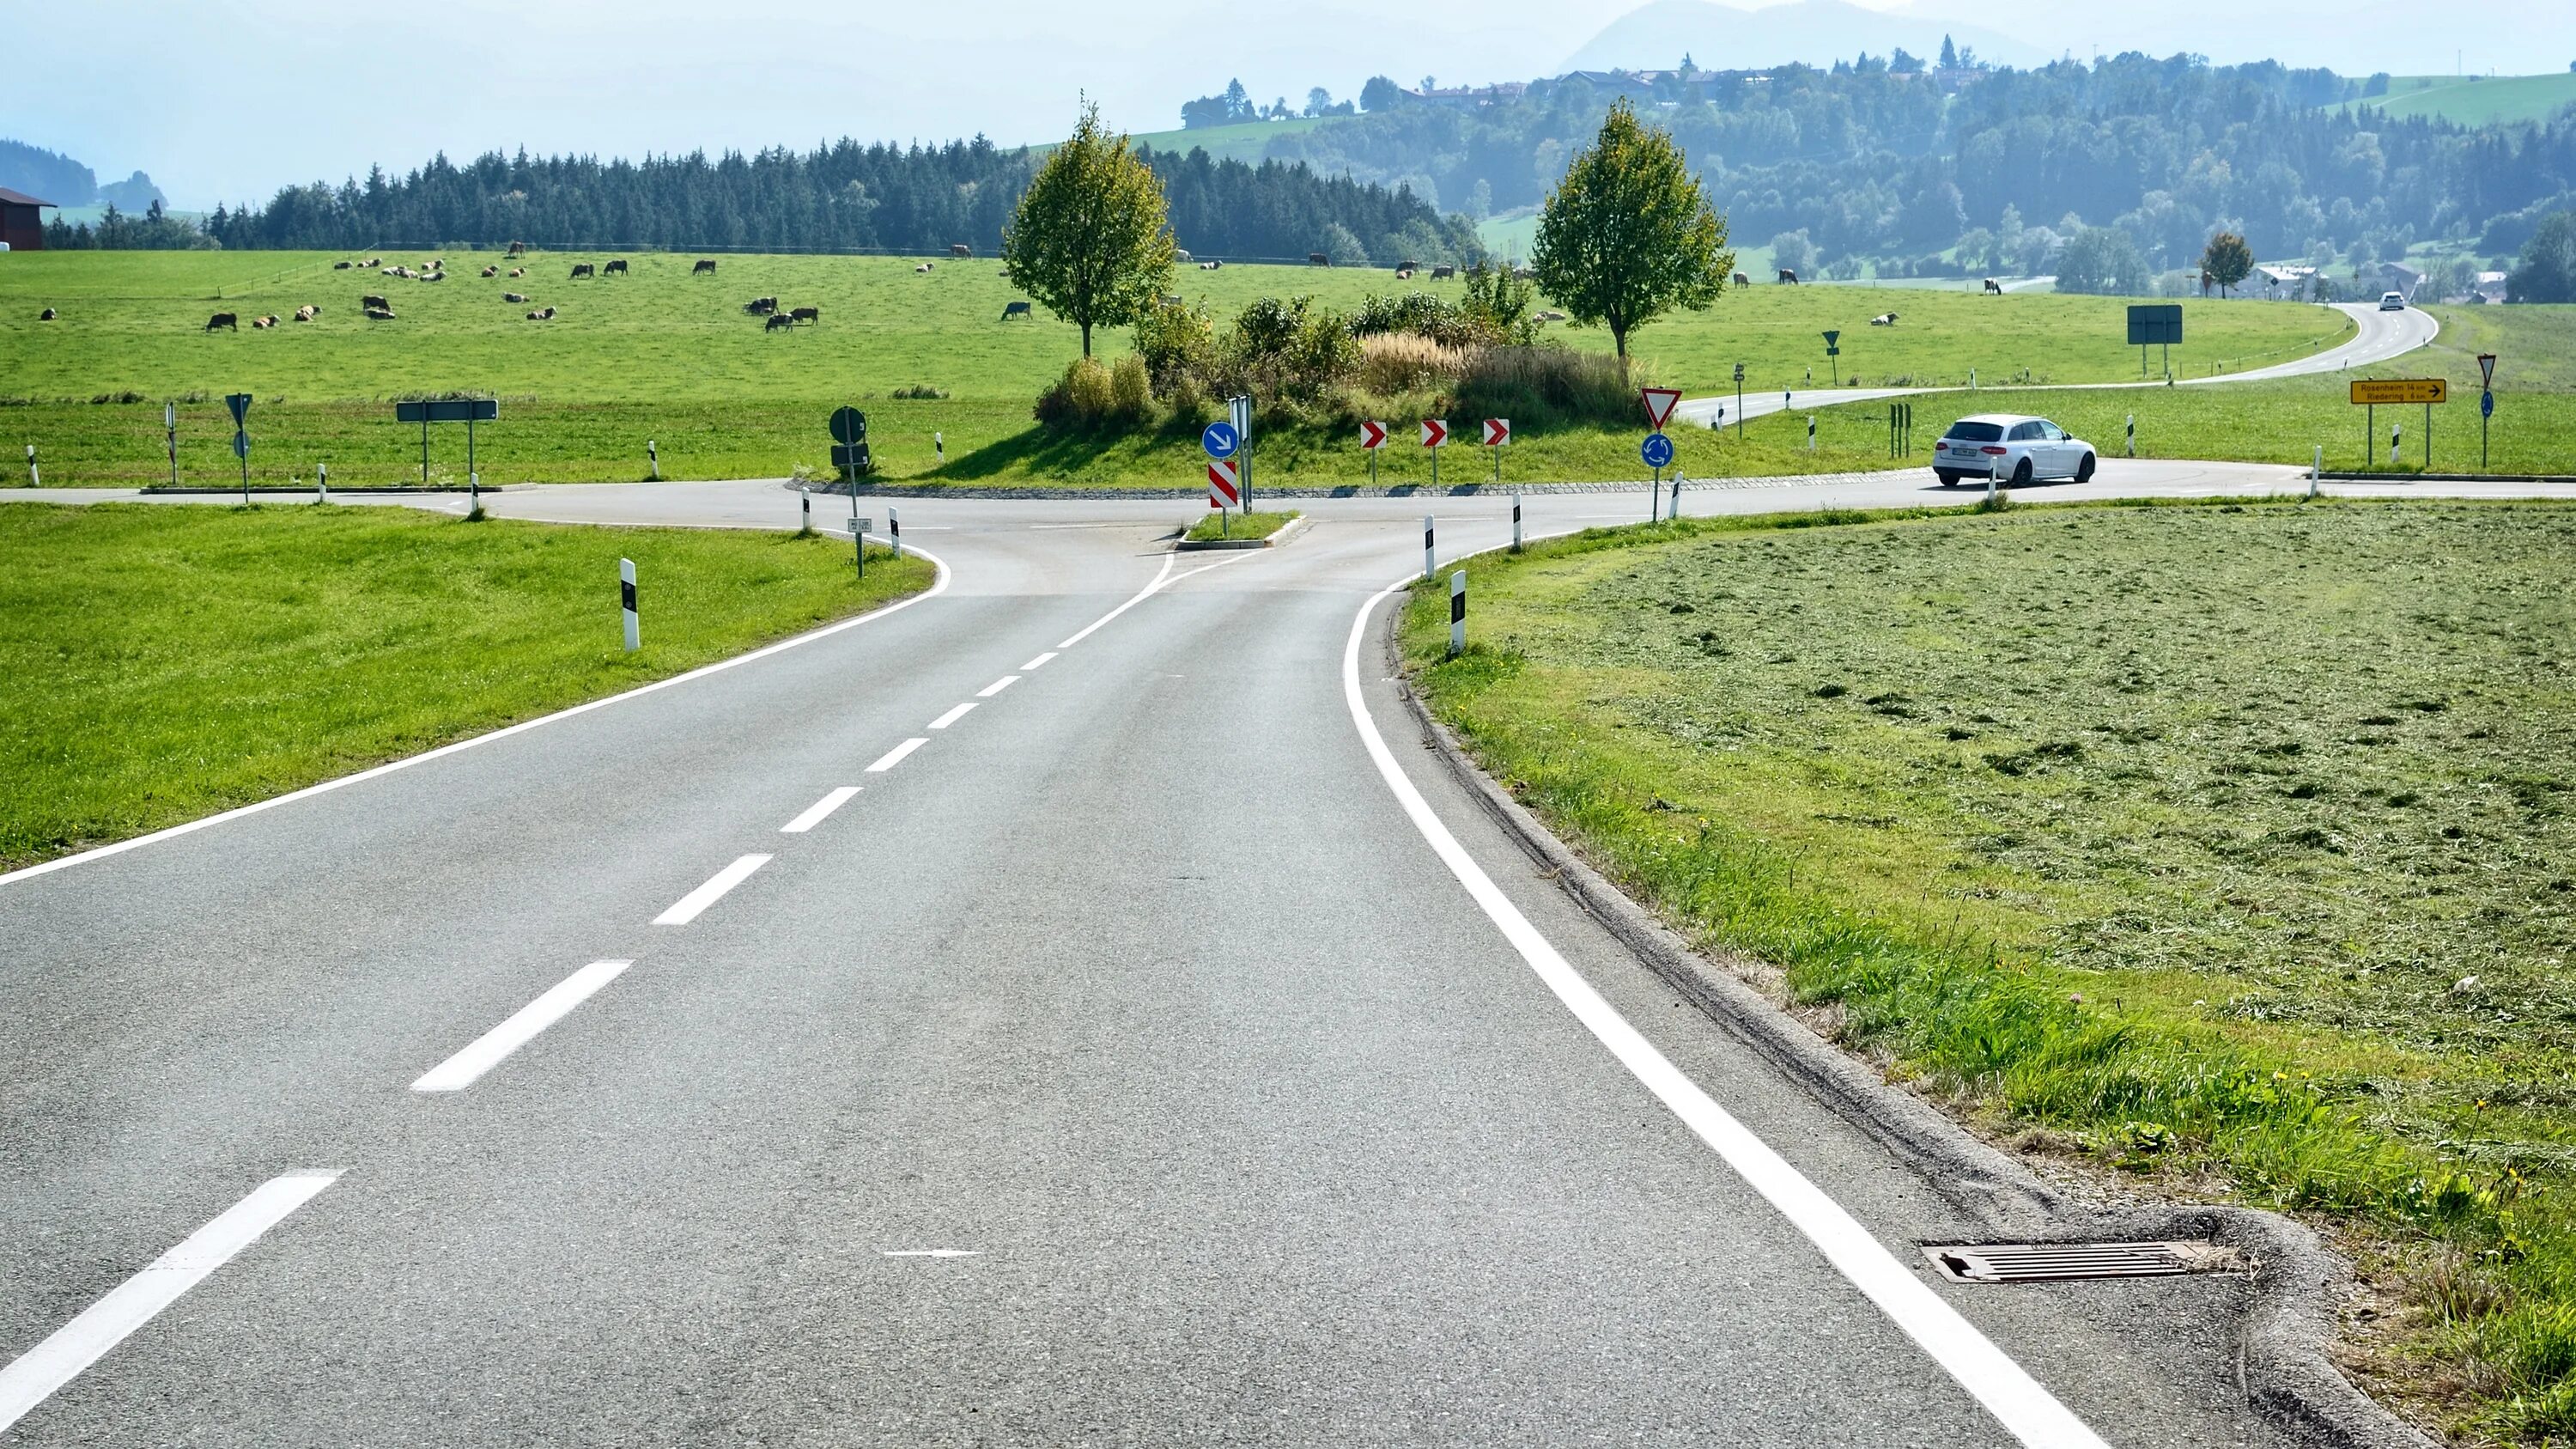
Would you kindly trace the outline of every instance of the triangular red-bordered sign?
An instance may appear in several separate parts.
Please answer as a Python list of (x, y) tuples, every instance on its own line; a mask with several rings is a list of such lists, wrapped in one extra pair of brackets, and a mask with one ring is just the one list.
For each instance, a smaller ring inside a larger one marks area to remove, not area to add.
[(1678, 389), (1658, 388), (1642, 388), (1640, 392), (1651, 428), (1658, 431), (1663, 429), (1675, 410), (1682, 395)]

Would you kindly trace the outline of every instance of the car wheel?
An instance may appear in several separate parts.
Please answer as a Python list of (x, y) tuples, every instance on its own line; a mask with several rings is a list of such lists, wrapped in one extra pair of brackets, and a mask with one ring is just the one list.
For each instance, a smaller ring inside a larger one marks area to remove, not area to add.
[(2026, 455), (2018, 464), (2014, 470), (2011, 481), (2014, 487), (2024, 487), (2031, 483), (2034, 475), (2033, 466), (2031, 461)]
[(1958, 483), (1960, 475), (1953, 472), (1942, 470), (1935, 470), (1937, 479), (1942, 487), (1954, 487)]
[(2090, 482), (2096, 472), (2096, 456), (2089, 451), (2082, 459), (2074, 475), (2074, 481), (2080, 484)]

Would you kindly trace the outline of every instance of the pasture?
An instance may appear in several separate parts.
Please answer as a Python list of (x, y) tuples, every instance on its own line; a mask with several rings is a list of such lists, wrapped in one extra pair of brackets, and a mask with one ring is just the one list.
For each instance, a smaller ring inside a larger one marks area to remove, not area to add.
[(1602, 531), (1471, 561), (1470, 653), (1446, 663), (1446, 583), (1416, 588), (1401, 627), (1422, 694), (1499, 780), (1630, 892), (1723, 959), (1767, 963), (1759, 982), (2023, 1149), (2328, 1218), (2355, 1234), (2393, 1312), (2371, 1332), (2401, 1396), (2436, 1395), (2452, 1421), (2558, 1443), (2576, 1424), (2576, 1165), (2569, 1069), (2576, 1064), (2576, 771), (2566, 559), (2576, 555), (2576, 508), (2561, 504), (2324, 502), (1713, 519)]
[(2565, 71), (2519, 76), (2412, 76), (2392, 78), (2387, 95), (2345, 103), (2345, 108), (2375, 111), (2393, 120), (2435, 118), (2470, 127), (2545, 121), (2558, 110), (2576, 102), (2576, 72)]
[[(498, 253), (450, 252), (440, 283), (333, 269), (336, 253), (18, 253), (0, 262), (0, 445), (38, 444), (49, 484), (142, 484), (166, 479), (160, 404), (180, 400), (182, 479), (217, 484), (233, 475), (224, 393), (251, 392), (254, 481), (293, 483), (327, 460), (338, 483), (399, 482), (417, 474), (417, 436), (390, 421), (393, 399), (465, 391), (502, 398), (502, 422), (478, 433), (485, 481), (605, 481), (644, 477), (644, 441), (658, 443), (665, 477), (776, 476), (826, 458), (825, 414), (843, 401), (867, 407), (883, 476), (892, 481), (1173, 486), (1190, 475), (1189, 431), (1097, 448), (1035, 433), (1028, 406), (1079, 350), (1076, 330), (1045, 315), (1003, 322), (1013, 291), (995, 261), (835, 257), (721, 256), (713, 276), (693, 276), (691, 254), (633, 254), (630, 274), (571, 279), (572, 267), (610, 256), (538, 254), (489, 280), (477, 275)], [(1641, 331), (1633, 344), (1645, 373), (1695, 391), (1719, 391), (1742, 360), (1750, 392), (1826, 380), (1821, 330), (1843, 332), (1842, 378), (1884, 381), (2094, 381), (2129, 375), (2120, 299), (1761, 284)], [(2254, 366), (2334, 344), (2349, 331), (2340, 315), (2290, 304), (2186, 302), (2194, 345), (2176, 355), (2180, 366)], [(1383, 270), (1231, 266), (1178, 273), (1177, 290), (1224, 319), (1257, 296), (1304, 293), (1337, 308), (1408, 286), (1456, 292), (1458, 283), (1399, 282)], [(1576, 434), (1551, 456), (1530, 456), (1521, 477), (1621, 477), (1633, 470), (1633, 439)], [(1366, 475), (1358, 450), (1319, 435), (1296, 448), (1328, 483)], [(743, 305), (760, 296), (818, 310), (815, 321), (772, 331)], [(1608, 349), (1603, 331), (1550, 325), (1548, 332), (1579, 348)], [(462, 477), (462, 439), (440, 436), (439, 459)], [(367, 320), (358, 305), (370, 293), (391, 302), (392, 320)], [(378, 251), (386, 264), (419, 267), (432, 253)], [(239, 332), (202, 330), (217, 310), (239, 316)], [(1515, 443), (1545, 455), (1549, 441), (1525, 432)], [(1112, 355), (1128, 344), (1114, 329), (1099, 338)], [(290, 320), (307, 303), (322, 309), (310, 324)], [(270, 313), (288, 319), (269, 331), (249, 325)], [(1872, 328), (1871, 316), (1893, 309), (1897, 325)]]

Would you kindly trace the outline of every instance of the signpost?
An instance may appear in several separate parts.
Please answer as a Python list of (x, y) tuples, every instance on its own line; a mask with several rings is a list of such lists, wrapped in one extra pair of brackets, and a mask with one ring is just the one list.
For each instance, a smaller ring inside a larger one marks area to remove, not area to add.
[[(1839, 355), (1838, 339), (1840, 334), (1839, 330), (1827, 330), (1822, 333), (1825, 344), (1825, 352), (1829, 359), (1838, 359)], [(1834, 385), (1839, 387), (1838, 361), (1833, 361), (1831, 374)]]
[(1483, 444), (1492, 451), (1493, 463), (1493, 481), (1499, 485), (1501, 449), (1510, 442), (1510, 423), (1508, 419), (1488, 418), (1483, 421)]
[(2146, 347), (2160, 344), (2164, 349), (2165, 376), (2171, 380), (2170, 347), (2183, 341), (2182, 307), (2178, 304), (2132, 304), (2127, 309), (2127, 327), (2128, 343), (2141, 347), (2141, 377), (2147, 377)]
[(1640, 447), (1641, 459), (1654, 470), (1654, 481), (1650, 489), (1650, 521), (1654, 520), (1660, 492), (1662, 469), (1673, 461), (1674, 451), (1671, 439), (1663, 432), (1657, 431), (1647, 435)]
[(1233, 422), (1217, 421), (1207, 425), (1202, 434), (1202, 448), (1210, 460), (1206, 471), (1210, 487), (1210, 508), (1220, 514), (1221, 532), (1226, 528), (1226, 507), (1240, 496), (1240, 466), (1234, 459), (1241, 446), (1242, 434)]
[(1240, 462), (1233, 459), (1210, 459), (1205, 472), (1210, 491), (1210, 507), (1221, 512), (1237, 503), (1240, 497)]
[(1678, 390), (1665, 388), (1641, 388), (1640, 393), (1651, 431), (1662, 431), (1677, 407), (1681, 394)]
[(847, 525), (854, 542), (854, 569), (858, 578), (864, 579), (864, 546), (867, 534), (872, 531), (872, 520), (854, 512)]
[(1253, 418), (1254, 399), (1249, 394), (1229, 398), (1231, 426), (1237, 437), (1241, 468), (1240, 484), (1242, 509), (1248, 514), (1251, 510)]
[(176, 414), (175, 403), (165, 403), (165, 434), (170, 470), (171, 486), (175, 488), (178, 484), (178, 473), (175, 426)]
[(1385, 446), (1388, 438), (1388, 430), (1384, 423), (1372, 420), (1365, 420), (1360, 423), (1361, 445), (1368, 456), (1372, 488), (1377, 485), (1378, 451)]
[(2488, 471), (2488, 430), (2495, 408), (2492, 383), (2497, 356), (2493, 354), (2479, 354), (2477, 358), (2482, 374), (2480, 409), (2481, 413), (2481, 472)]
[(246, 413), (253, 401), (253, 395), (245, 393), (227, 394), (226, 403), (237, 426), (233, 447), (237, 457), (240, 461), (243, 501), (246, 506), (250, 501), (247, 465), (249, 442), (246, 431)]
[(1445, 420), (1425, 419), (1420, 424), (1420, 444), (1431, 452), (1431, 485), (1436, 489), (1439, 485), (1439, 474), (1438, 470), (1439, 450), (1444, 447), (1448, 437), (1448, 428)]
[(856, 509), (856, 480), (872, 468), (872, 453), (868, 438), (868, 424), (864, 413), (845, 404), (832, 414), (829, 427), (834, 440), (832, 462), (852, 484), (853, 517)]
[(497, 419), (497, 399), (445, 399), (396, 403), (397, 422), (420, 423), (422, 430), (422, 487), (429, 487), (429, 425), (433, 423), (463, 422), (467, 425), (469, 478), (474, 478), (474, 423)]
[(1739, 439), (1742, 438), (1744, 425), (1743, 388), (1746, 372), (1745, 365), (1739, 361), (1733, 365), (1733, 379), (1736, 385), (1737, 405), (1737, 419)]
[[(2425, 427), (2422, 451), (2426, 467), (2430, 466), (2431, 409), (2433, 405), (2447, 403), (2447, 380), (2440, 378), (2357, 380), (2350, 383), (2350, 403), (2365, 407), (2365, 433), (2364, 466), (2368, 466), (2375, 430), (2375, 406), (2421, 404), (2425, 409)], [(2391, 467), (2395, 466), (2400, 429), (2392, 428)]]

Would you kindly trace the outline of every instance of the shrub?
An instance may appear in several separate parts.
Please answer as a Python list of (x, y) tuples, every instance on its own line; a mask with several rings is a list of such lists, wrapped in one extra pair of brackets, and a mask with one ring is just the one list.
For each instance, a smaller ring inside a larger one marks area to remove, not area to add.
[(1315, 308), (1308, 296), (1287, 299), (1261, 298), (1248, 305), (1235, 321), (1224, 344), (1222, 363), (1228, 390), (1245, 390), (1265, 399), (1306, 399), (1320, 396), (1348, 378), (1356, 369), (1360, 351), (1343, 318), (1328, 310)]
[(1150, 420), (1153, 410), (1153, 397), (1144, 360), (1133, 352), (1118, 358), (1110, 372), (1112, 417), (1118, 421), (1131, 424)]
[(1552, 345), (1482, 348), (1468, 356), (1452, 397), (1452, 411), (1459, 416), (1507, 417), (1541, 426), (1563, 422), (1626, 423), (1638, 420), (1636, 389), (1643, 372), (1634, 362), (1624, 377), (1615, 357)]
[(1151, 420), (1152, 400), (1141, 359), (1130, 354), (1120, 359), (1118, 374), (1095, 358), (1079, 358), (1069, 365), (1063, 377), (1039, 396), (1035, 411), (1036, 420), (1049, 428), (1073, 431), (1135, 426)]
[(1492, 330), (1461, 307), (1433, 294), (1415, 292), (1400, 297), (1368, 296), (1350, 318), (1347, 326), (1354, 337), (1363, 339), (1391, 335), (1413, 335), (1450, 348), (1463, 348), (1500, 340)]
[(1386, 332), (1361, 337), (1358, 383), (1372, 393), (1389, 396), (1453, 384), (1462, 375), (1470, 354), (1465, 350), (1411, 332)]
[(1204, 309), (1163, 298), (1144, 313), (1134, 325), (1134, 343), (1155, 393), (1176, 398), (1188, 385), (1203, 383), (1215, 374), (1218, 354), (1215, 332)]
[(915, 384), (893, 388), (888, 395), (893, 400), (938, 400), (950, 397), (948, 392), (935, 386), (926, 384)]

